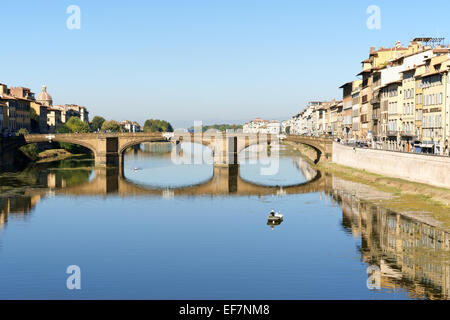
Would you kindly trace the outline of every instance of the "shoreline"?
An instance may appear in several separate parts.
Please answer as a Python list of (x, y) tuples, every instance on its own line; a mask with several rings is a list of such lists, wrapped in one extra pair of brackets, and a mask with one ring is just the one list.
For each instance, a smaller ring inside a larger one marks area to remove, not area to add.
[(34, 163), (38, 164), (54, 162), (58, 161), (65, 160), (72, 158), (79, 158), (87, 155), (85, 154), (73, 154), (64, 149), (50, 149), (52, 150), (47, 150), (40, 153), (39, 152), (38, 158)]

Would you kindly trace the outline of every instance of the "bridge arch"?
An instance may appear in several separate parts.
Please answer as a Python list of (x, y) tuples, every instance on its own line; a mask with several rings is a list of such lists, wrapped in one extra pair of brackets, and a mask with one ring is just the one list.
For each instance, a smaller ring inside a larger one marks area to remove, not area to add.
[(10, 139), (8, 144), (6, 144), (2, 150), (2, 152), (7, 152), (15, 150), (20, 148), (29, 144), (38, 143), (46, 143), (53, 142), (64, 143), (68, 143), (78, 145), (89, 149), (95, 156), (96, 152), (96, 146), (85, 140), (81, 139), (73, 139), (73, 136), (69, 136), (64, 134), (60, 134), (56, 135), (50, 139), (49, 136), (41, 135), (26, 135), (14, 137)]
[(251, 142), (243, 144), (244, 145), (239, 145), (239, 143), (238, 142), (238, 147), (237, 152), (238, 154), (247, 149), (251, 147), (257, 145), (261, 145), (263, 144), (269, 146), (273, 143), (270, 141), (251, 141)]
[(316, 151), (317, 157), (313, 163), (317, 163), (325, 159), (325, 160), (330, 158), (332, 153), (332, 143), (333, 143), (332, 139), (326, 138), (311, 137), (307, 136), (288, 135), (285, 141), (289, 141), (306, 145), (312, 148)]
[(302, 144), (310, 147), (314, 149), (316, 153), (316, 159), (314, 161), (315, 165), (316, 164), (321, 160), (322, 156), (324, 153), (321, 148), (320, 148), (316, 145), (311, 143), (299, 142)]
[(164, 138), (147, 137), (143, 137), (141, 138), (137, 138), (127, 141), (123, 142), (119, 142), (118, 152), (120, 156), (123, 156), (123, 153), (129, 148), (143, 143), (162, 142), (166, 142), (170, 143), (170, 141), (169, 141)]

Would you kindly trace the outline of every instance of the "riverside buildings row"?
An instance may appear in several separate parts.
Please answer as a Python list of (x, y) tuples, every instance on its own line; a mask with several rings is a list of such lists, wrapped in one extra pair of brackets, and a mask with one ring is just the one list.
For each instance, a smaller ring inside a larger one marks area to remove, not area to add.
[[(42, 133), (55, 132), (56, 129), (74, 116), (79, 118), (85, 122), (89, 122), (89, 113), (86, 107), (73, 104), (59, 105), (53, 105), (53, 101), (52, 97), (47, 91), (46, 85), (42, 86), (42, 90), (36, 98), (34, 93), (30, 89), (22, 87), (13, 87), (9, 88), (4, 84), (0, 84), (0, 135), (16, 134), (22, 128), (34, 133)], [(33, 111), (39, 120), (34, 125), (31, 117)]]
[(374, 148), (410, 152), (432, 153), (443, 155), (449, 155), (450, 123), (450, 81), (449, 77), (450, 63), (450, 48), (441, 44), (443, 39), (423, 38), (414, 38), (406, 48), (398, 42), (392, 48), (370, 48), (369, 57), (362, 61), (362, 70), (358, 75), (360, 79), (347, 82), (340, 87), (343, 92), (342, 100), (310, 102), (306, 108), (292, 118), (283, 122), (283, 128), (286, 133), (308, 135), (329, 135), (347, 142), (356, 141), (365, 142)]

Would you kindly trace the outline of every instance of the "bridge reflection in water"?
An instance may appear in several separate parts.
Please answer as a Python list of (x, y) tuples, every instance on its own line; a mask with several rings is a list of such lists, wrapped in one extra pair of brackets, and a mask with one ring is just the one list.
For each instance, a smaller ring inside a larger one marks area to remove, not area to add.
[(112, 169), (95, 169), (95, 176), (93, 180), (79, 185), (63, 188), (58, 188), (54, 190), (55, 194), (63, 194), (75, 196), (93, 196), (116, 195), (123, 197), (138, 196), (198, 196), (207, 195), (212, 196), (219, 195), (256, 196), (271, 195), (296, 194), (318, 192), (326, 189), (326, 179), (323, 178), (320, 172), (316, 173), (312, 180), (302, 184), (287, 186), (265, 186), (246, 181), (240, 177), (240, 169), (239, 165), (213, 166), (213, 175), (210, 180), (204, 183), (184, 187), (174, 188), (153, 188), (135, 183), (127, 179), (124, 175), (122, 168)]

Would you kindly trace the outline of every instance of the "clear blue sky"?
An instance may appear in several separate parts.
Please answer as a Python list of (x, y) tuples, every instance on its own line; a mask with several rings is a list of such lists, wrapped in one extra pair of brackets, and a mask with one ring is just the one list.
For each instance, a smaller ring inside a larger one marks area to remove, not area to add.
[[(2, 32), (0, 82), (13, 86), (27, 86), (38, 93), (42, 84), (46, 84), (56, 104), (75, 103), (88, 106), (92, 116), (99, 115), (117, 120), (128, 119), (142, 121), (147, 118), (167, 119), (177, 125), (188, 121), (245, 120), (258, 116), (278, 119), (287, 118), (300, 110), (310, 100), (337, 98), (341, 97), (340, 85), (355, 78), (361, 67), (360, 62), (367, 57), (370, 46), (391, 46), (399, 39), (404, 44), (416, 36), (450, 37), (449, 0), (429, 2), (419, 1), (291, 1), (237, 0), (217, 1), (213, 0), (157, 1), (60, 1), (2, 1), (0, 25)], [(381, 30), (370, 30), (366, 27), (367, 7), (376, 3), (381, 9)], [(67, 7), (73, 3), (81, 8), (81, 30), (66, 29)]]

